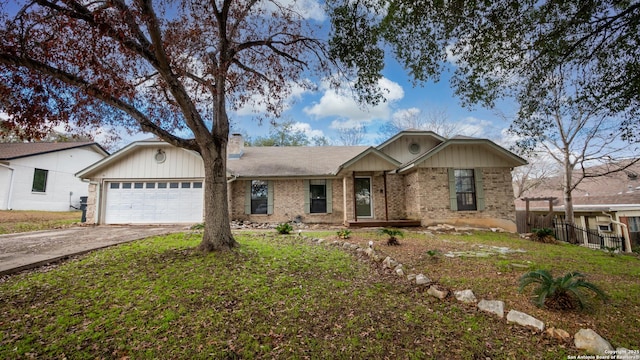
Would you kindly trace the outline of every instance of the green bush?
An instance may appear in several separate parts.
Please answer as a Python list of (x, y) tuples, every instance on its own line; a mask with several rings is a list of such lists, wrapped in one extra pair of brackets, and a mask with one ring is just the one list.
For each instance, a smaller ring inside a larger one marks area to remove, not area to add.
[(541, 229), (534, 228), (533, 230), (532, 228), (533, 237), (532, 235), (532, 240), (539, 242), (546, 243), (557, 243), (554, 230), (550, 228), (539, 228)]
[(564, 310), (574, 309), (577, 304), (580, 308), (584, 308), (586, 300), (584, 290), (588, 290), (594, 293), (600, 300), (606, 301), (607, 295), (594, 284), (584, 280), (584, 275), (578, 272), (570, 272), (561, 277), (553, 278), (549, 271), (541, 269), (524, 274), (520, 279), (520, 284), (519, 291), (522, 292), (527, 285), (534, 284), (539, 284), (534, 291), (534, 303), (539, 307), (545, 306), (549, 308)]
[(387, 245), (400, 245), (399, 241), (398, 241), (397, 237), (402, 237), (404, 234), (402, 230), (394, 228), (384, 228), (379, 230), (379, 233), (388, 236)]
[(337, 236), (342, 239), (346, 239), (350, 238), (351, 231), (347, 229), (344, 229), (337, 231)]
[(280, 234), (290, 234), (292, 230), (293, 232), (293, 227), (288, 223), (282, 223), (278, 225), (277, 225), (275, 229)]

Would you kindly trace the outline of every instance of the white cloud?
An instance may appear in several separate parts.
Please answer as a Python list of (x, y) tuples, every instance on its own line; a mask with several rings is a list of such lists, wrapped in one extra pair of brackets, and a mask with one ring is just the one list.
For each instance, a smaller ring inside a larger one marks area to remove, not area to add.
[[(244, 116), (248, 115), (250, 116), (258, 114), (265, 114), (267, 111), (267, 104), (270, 102), (268, 97), (255, 92), (244, 105), (235, 112), (237, 115)], [(284, 102), (284, 108), (281, 110), (285, 111), (289, 109), (295, 101), (299, 100), (305, 93), (310, 92), (304, 87), (295, 83), (289, 83), (290, 91), (291, 91), (288, 98)]]
[(310, 139), (317, 136), (323, 138), (324, 134), (322, 130), (315, 129), (314, 131), (309, 123), (297, 122), (293, 124), (292, 125), (292, 130), (296, 132), (301, 132), (305, 134)]
[(304, 19), (312, 19), (321, 22), (326, 19), (326, 15), (322, 7), (318, 1), (314, 0), (282, 0), (278, 1), (263, 1), (260, 5), (264, 11), (275, 12), (279, 12), (280, 8), (288, 9), (293, 11), (300, 15)]
[(384, 96), (387, 101), (381, 102), (377, 105), (364, 108), (358, 104), (351, 93), (347, 88), (332, 89), (325, 80), (322, 85), (324, 93), (320, 100), (312, 105), (304, 108), (304, 112), (317, 118), (332, 117), (338, 117), (342, 119), (354, 121), (370, 121), (376, 119), (390, 119), (392, 105), (404, 97), (404, 90), (399, 84), (383, 77), (378, 83), (383, 92)]

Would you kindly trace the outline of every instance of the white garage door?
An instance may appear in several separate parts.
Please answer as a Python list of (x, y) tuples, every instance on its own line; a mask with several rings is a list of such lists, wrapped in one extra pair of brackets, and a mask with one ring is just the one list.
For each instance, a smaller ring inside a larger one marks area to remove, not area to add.
[(203, 181), (185, 181), (144, 181), (110, 182), (106, 183), (106, 199), (105, 224), (188, 223), (203, 222)]

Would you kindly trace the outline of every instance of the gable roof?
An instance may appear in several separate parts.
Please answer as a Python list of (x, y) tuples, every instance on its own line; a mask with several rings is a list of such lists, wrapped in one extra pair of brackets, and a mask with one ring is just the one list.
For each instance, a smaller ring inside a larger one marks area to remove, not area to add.
[(294, 147), (286, 146), (284, 147), (244, 147), (244, 152), (241, 158), (227, 161), (227, 167), (230, 174), (237, 177), (284, 177), (307, 176), (319, 176), (336, 175), (342, 166), (369, 148), (365, 146), (350, 146)]
[[(168, 147), (173, 146), (168, 143), (156, 138), (151, 138), (144, 140), (136, 141), (131, 143), (112, 154), (102, 159), (79, 171), (75, 175), (76, 177), (87, 178), (91, 176), (93, 172), (104, 168), (116, 162), (138, 148), (155, 147)], [(189, 150), (183, 149), (182, 150), (192, 153), (197, 156), (201, 155)]]
[(503, 156), (507, 159), (510, 160), (513, 167), (519, 166), (527, 164), (526, 160), (519, 156), (502, 147), (487, 139), (475, 138), (464, 136), (456, 136), (450, 139), (449, 139), (410, 161), (402, 165), (397, 171), (400, 173), (407, 171), (424, 161), (432, 157), (451, 146), (460, 145), (481, 145)]
[(86, 142), (44, 142), (22, 143), (0, 143), (0, 160), (9, 160), (26, 157), (66, 150), (83, 147), (92, 146), (98, 152), (106, 156), (110, 154), (98, 144), (94, 142)]
[[(640, 161), (621, 171), (598, 177), (584, 178), (572, 193), (574, 209), (589, 210), (605, 210), (613, 208), (621, 208), (632, 207), (640, 210), (640, 165)], [(562, 188), (562, 176), (554, 176), (543, 180), (537, 187), (526, 191), (521, 198), (555, 197), (554, 209), (564, 209), (564, 202)], [(531, 201), (531, 208), (549, 208), (546, 202)], [(588, 173), (597, 173), (599, 169), (607, 167), (601, 165), (587, 168)], [(624, 161), (610, 164), (611, 169), (627, 165)], [(525, 202), (518, 200), (516, 204), (516, 209), (525, 209)]]
[(398, 140), (399, 138), (410, 135), (416, 136), (429, 136), (441, 142), (443, 142), (447, 139), (437, 134), (432, 131), (427, 131), (412, 129), (407, 129), (409, 130), (404, 130), (395, 135), (376, 147), (379, 151), (383, 149), (390, 144)]

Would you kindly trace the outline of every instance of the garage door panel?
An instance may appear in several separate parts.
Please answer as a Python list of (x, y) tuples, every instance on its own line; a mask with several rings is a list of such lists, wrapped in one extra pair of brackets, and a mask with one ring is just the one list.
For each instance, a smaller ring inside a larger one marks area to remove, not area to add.
[(105, 224), (153, 223), (186, 223), (201, 222), (203, 217), (203, 190), (201, 186), (201, 181), (184, 181), (162, 181), (158, 182), (140, 181), (129, 181), (125, 188), (124, 183), (114, 182), (107, 183), (105, 213)]

